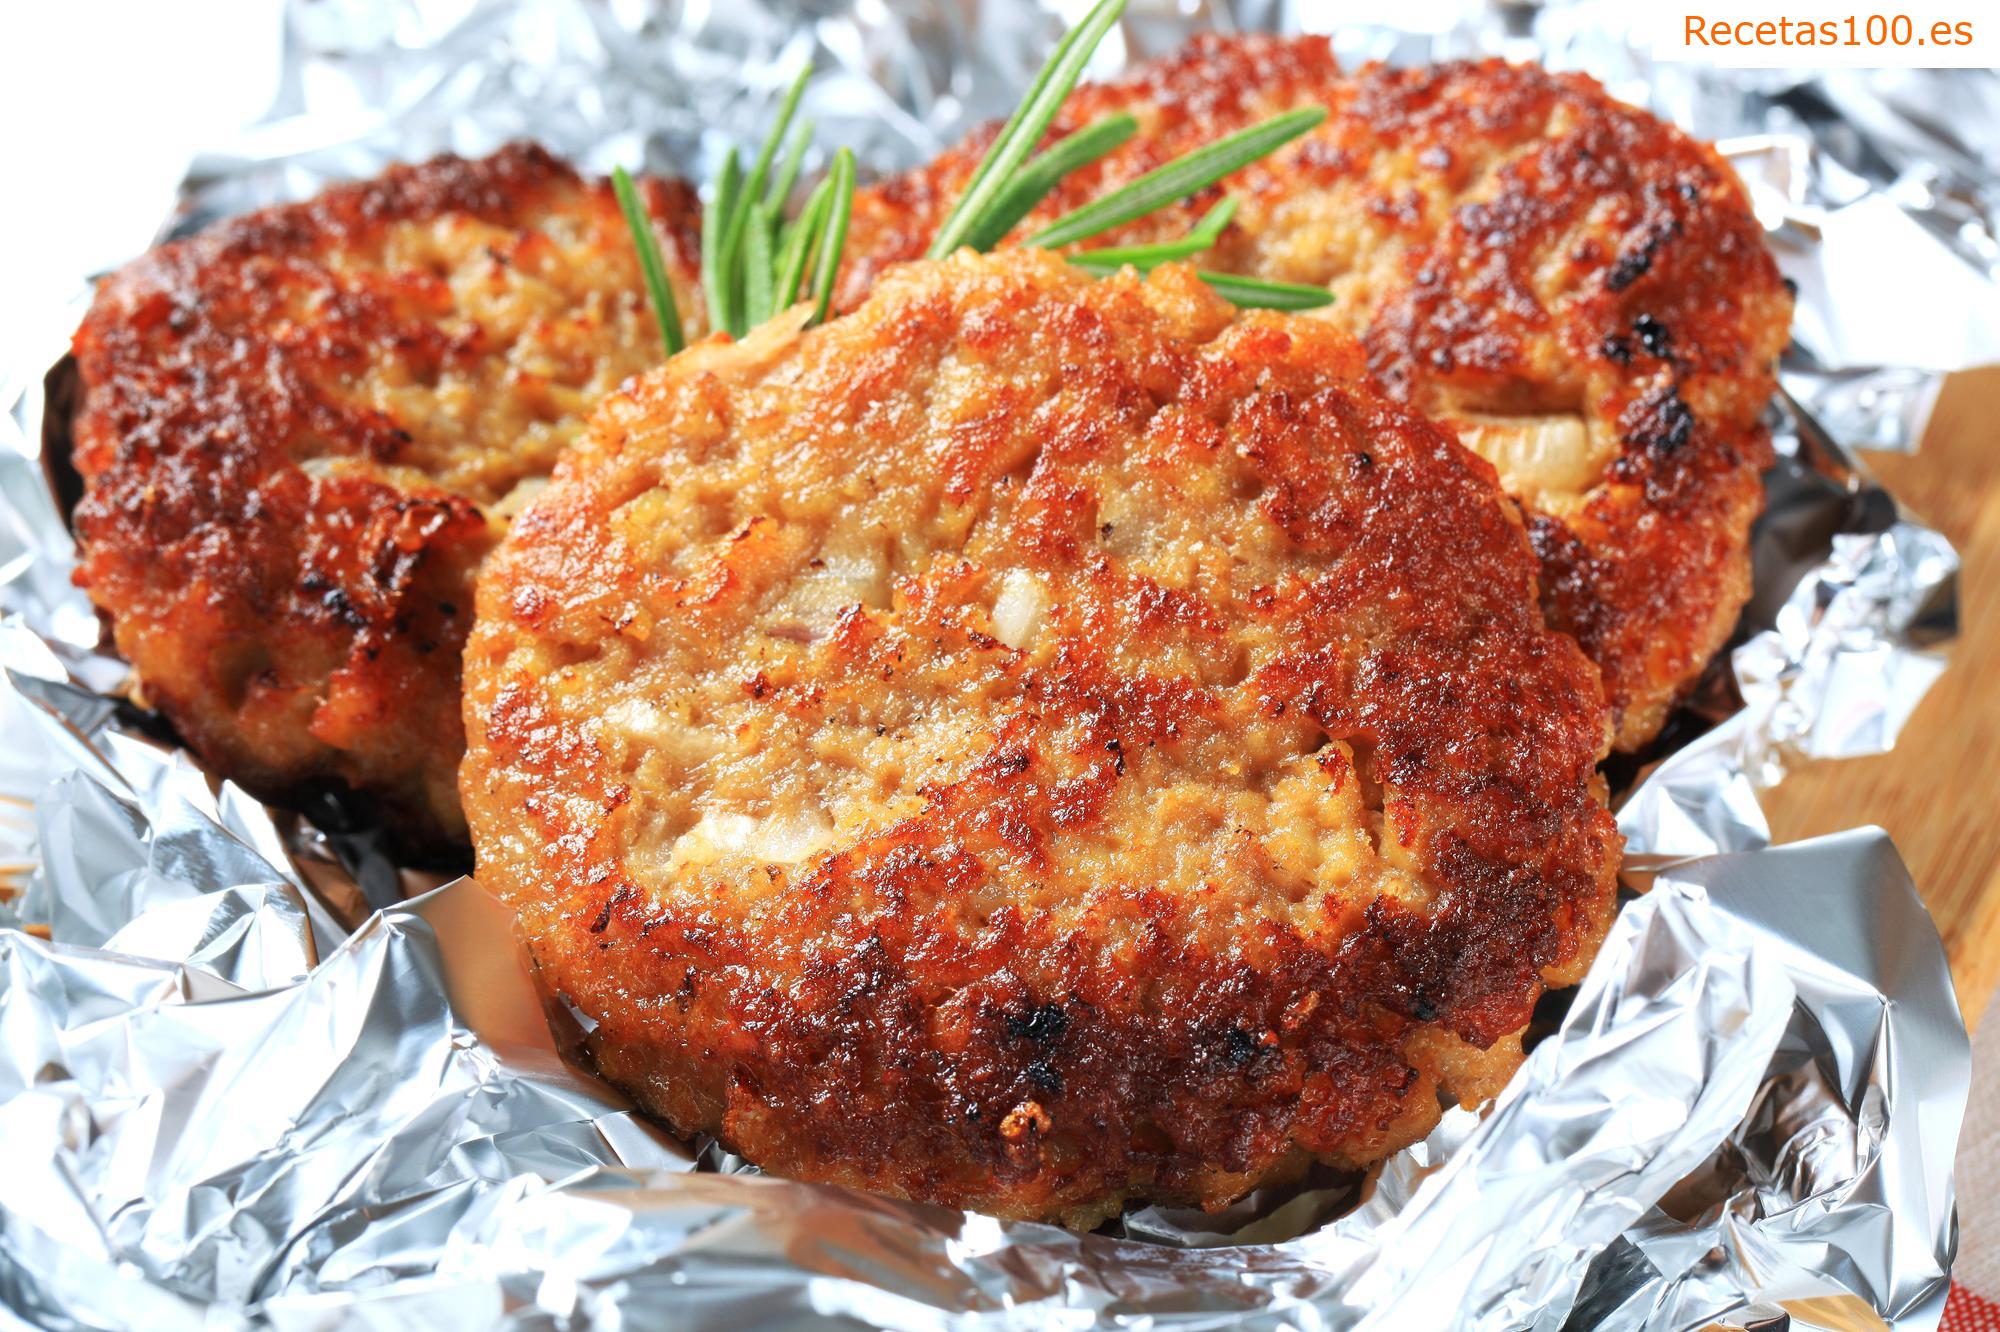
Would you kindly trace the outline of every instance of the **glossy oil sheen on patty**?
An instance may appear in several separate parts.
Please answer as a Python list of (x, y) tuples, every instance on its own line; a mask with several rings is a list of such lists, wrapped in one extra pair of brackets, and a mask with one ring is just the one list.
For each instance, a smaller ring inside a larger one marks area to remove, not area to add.
[(1185, 269), (1092, 283), (1051, 256), (1022, 253), (892, 269), (857, 313), (801, 335), (796, 312), (737, 344), (702, 344), (610, 399), (486, 567), (467, 664), (465, 796), (482, 880), (515, 907), (550, 992), (585, 1015), (598, 1066), (682, 1131), (710, 1130), (768, 1169), (1008, 1215), (1090, 1224), (1132, 1197), (1219, 1204), (1317, 1159), (1359, 1165), (1412, 1141), (1437, 1121), (1440, 1093), (1479, 1100), (1515, 1066), (1519, 1033), (1542, 986), (1580, 975), (1610, 918), (1617, 839), (1595, 773), (1609, 723), (1595, 671), (1572, 640), (1542, 627), (1530, 543), (1487, 464), (1368, 386), (1361, 348), (1322, 322), (1234, 314)]
[[(88, 486), (74, 519), (81, 546), (80, 580), (105, 613), (144, 693), (211, 768), (274, 800), (347, 790), (391, 827), (409, 856), (448, 855), (465, 840), (457, 798), (460, 654), (472, 614), (472, 575), (512, 509), (541, 482), (600, 395), (661, 356), (629, 237), (612, 194), (535, 149), (513, 148), (476, 163), (447, 158), (334, 189), (311, 201), (245, 216), (152, 252), (105, 282), (74, 343), (86, 397), (75, 425), (75, 461)], [(655, 182), (646, 187), (684, 307), (698, 312), (691, 290), (698, 218), (691, 191)]]
[[(1587, 77), (1492, 61), (1341, 74), (1324, 39), (1208, 36), (1116, 83), (1079, 89), (1064, 106), (1051, 137), (1122, 111), (1140, 120), (1140, 134), (1108, 159), (1069, 178), (1016, 236), (1193, 147), (1296, 105), (1325, 106), (1328, 120), (1303, 138), (1222, 183), (1243, 205), (1204, 267), (1330, 287), (1336, 302), (1318, 313), (1364, 340), (1370, 367), (1392, 394), (1453, 425), (1523, 502), (1544, 568), (1542, 596), (1551, 623), (1576, 636), (1604, 671), (1621, 749), (1642, 746), (1726, 638), (1749, 591), (1748, 535), (1771, 450), (1758, 418), (1775, 391), (1774, 360), (1786, 341), (1791, 305), (1740, 184), (1714, 150), (1614, 98)], [(924, 169), (863, 192), (857, 201), (843, 300), (858, 303), (885, 265), (921, 254), (992, 136), (990, 129)], [(1217, 189), (1087, 243), (1091, 247), (1179, 236), (1221, 195)]]

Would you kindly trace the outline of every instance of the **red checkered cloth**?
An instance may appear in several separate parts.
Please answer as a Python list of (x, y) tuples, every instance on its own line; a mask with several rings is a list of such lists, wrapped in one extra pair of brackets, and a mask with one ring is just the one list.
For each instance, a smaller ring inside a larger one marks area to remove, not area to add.
[(1974, 1294), (1963, 1285), (1954, 1283), (1942, 1319), (1941, 1332), (2000, 1332), (2000, 1306)]
[(1960, 1245), (1953, 1286), (1942, 1321), (1942, 1332), (2000, 1332), (2000, 1004), (1992, 1007), (1974, 1031), (1972, 1092), (1959, 1145), (1956, 1194), (1960, 1218)]

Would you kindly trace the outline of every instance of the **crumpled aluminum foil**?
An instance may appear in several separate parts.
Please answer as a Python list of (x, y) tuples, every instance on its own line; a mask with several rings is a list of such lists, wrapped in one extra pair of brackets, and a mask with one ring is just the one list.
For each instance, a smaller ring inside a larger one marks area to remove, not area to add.
[[(1939, 128), (1993, 122), (2000, 83), (1974, 75), (1798, 76), (1653, 65), (1625, 41), (1616, 7), (1412, 3), (1396, 28), (1352, 23), (1333, 0), (1135, 3), (1094, 74), (1210, 26), (1334, 30), (1342, 57), (1416, 61), (1487, 51), (1591, 70), (1621, 94), (1727, 143), (1802, 299), (1750, 605), (1737, 642), (1621, 807), (1631, 899), (1585, 984), (1548, 1004), (1552, 1027), (1497, 1104), (1446, 1121), (1362, 1185), (1313, 1178), (1210, 1217), (1148, 1208), (1086, 1236), (764, 1177), (707, 1143), (678, 1144), (635, 1115), (617, 1093), (563, 1063), (500, 909), (467, 880), (369, 914), (411, 884), (365, 845), (272, 812), (150, 739), (68, 573), (71, 547), (39, 455), (44, 425), (61, 426), (64, 380), (15, 366), (0, 483), (0, 927), (0, 954), (0, 1311), (48, 1327), (673, 1326), (1546, 1328), (1825, 1325), (1865, 1307), (1900, 1329), (1935, 1328), (1956, 1238), (1950, 1172), (1970, 1057), (1937, 934), (1884, 834), (1870, 829), (1774, 849), (1755, 797), (1792, 756), (1883, 750), (1940, 668), (1953, 627), (1956, 556), (1862, 473), (1837, 443), (1913, 448), (1943, 369), (2000, 357), (2000, 153)], [(921, 161), (972, 120), (1004, 111), (1074, 6), (754, 0), (674, 10), (558, 0), (288, 0), (280, 100), (269, 119), (193, 162), (173, 230), (439, 150), (478, 152), (529, 134), (599, 170), (624, 162), (703, 175), (727, 144), (750, 139), (791, 70), (809, 53), (822, 69), (805, 99), (823, 144), (851, 143), (878, 170)]]

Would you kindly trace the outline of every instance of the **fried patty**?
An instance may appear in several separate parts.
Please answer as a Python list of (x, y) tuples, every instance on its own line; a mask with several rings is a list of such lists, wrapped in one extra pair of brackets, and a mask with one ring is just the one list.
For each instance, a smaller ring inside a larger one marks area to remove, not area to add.
[[(106, 615), (144, 693), (208, 765), (269, 799), (298, 800), (324, 790), (350, 790), (398, 835), (406, 853), (438, 853), (465, 841), (455, 779), (462, 748), (459, 659), (472, 614), (472, 576), (515, 506), (544, 479), (599, 397), (662, 355), (628, 234), (612, 194), (535, 148), (512, 148), (479, 162), (445, 158), (238, 219), (153, 251), (104, 283), (74, 342), (85, 393), (73, 455), (88, 487), (75, 516), (83, 584)], [(695, 315), (696, 200), (687, 188), (649, 181), (646, 190), (684, 310)]]
[[(1579, 76), (1492, 61), (1341, 74), (1323, 37), (1207, 36), (1118, 83), (1080, 88), (1062, 108), (1051, 138), (1120, 111), (1135, 115), (1142, 130), (1124, 149), (1068, 179), (1014, 237), (1193, 147), (1297, 105), (1325, 106), (1329, 117), (1317, 130), (1222, 183), (1242, 208), (1204, 267), (1330, 288), (1337, 300), (1320, 314), (1363, 340), (1370, 368), (1393, 395), (1448, 423), (1493, 463), (1528, 512), (1549, 622), (1574, 635), (1603, 670), (1622, 749), (1642, 746), (1726, 638), (1749, 591), (1748, 535), (1772, 452), (1758, 418), (1775, 390), (1774, 361), (1786, 341), (1791, 303), (1740, 184), (1715, 152)], [(858, 304), (885, 265), (921, 254), (992, 138), (991, 126), (925, 169), (865, 191), (858, 197), (842, 300)], [(1223, 193), (1215, 187), (1185, 204), (1088, 242), (1089, 247), (1179, 236)]]
[(598, 1066), (681, 1131), (708, 1130), (770, 1170), (1001, 1214), (1089, 1224), (1133, 1197), (1216, 1205), (1319, 1160), (1358, 1166), (1415, 1140), (1437, 1121), (1440, 1095), (1482, 1099), (1519, 1061), (1518, 1034), (1542, 988), (1580, 975), (1610, 919), (1618, 840), (1595, 773), (1610, 727), (1595, 669), (1571, 639), (1543, 627), (1530, 540), (1487, 464), (1370, 386), (1361, 348), (1324, 322), (1235, 313), (1183, 268), (1092, 283), (1053, 256), (1021, 252), (892, 268), (856, 313), (801, 335), (796, 311), (738, 343), (703, 343), (610, 398), (486, 566), (467, 658), (465, 797), (482, 880), (513, 905), (551, 994), (583, 1015)]

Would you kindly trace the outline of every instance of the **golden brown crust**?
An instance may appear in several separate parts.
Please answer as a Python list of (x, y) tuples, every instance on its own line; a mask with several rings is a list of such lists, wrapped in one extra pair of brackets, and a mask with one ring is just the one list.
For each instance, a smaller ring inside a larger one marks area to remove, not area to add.
[[(1323, 38), (1207, 37), (1117, 83), (1080, 89), (1063, 108), (1052, 138), (1120, 110), (1140, 117), (1141, 135), (1102, 163), (1071, 178), (1018, 233), (1196, 145), (1295, 105), (1324, 105), (1329, 119), (1303, 139), (1224, 182), (1243, 208), (1204, 267), (1331, 286), (1338, 299), (1323, 315), (1365, 340), (1371, 368), (1397, 397), (1459, 427), (1531, 509), (1551, 622), (1577, 636), (1605, 672), (1623, 749), (1643, 744), (1726, 637), (1750, 589), (1746, 542), (1770, 448), (1757, 419), (1774, 391), (1774, 361), (1786, 338), (1791, 305), (1739, 183), (1711, 149), (1609, 96), (1589, 78), (1491, 61), (1341, 75)], [(863, 192), (857, 202), (842, 304), (857, 303), (885, 265), (920, 254), (992, 134), (990, 128), (926, 168)], [(1216, 189), (1088, 245), (1178, 236), (1221, 194)]]
[(1368, 386), (1361, 349), (1320, 322), (1232, 314), (1184, 269), (1092, 283), (1051, 257), (1017, 254), (892, 269), (857, 313), (800, 336), (795, 321), (692, 351), (610, 399), (486, 567), (467, 664), (465, 797), (483, 880), (515, 906), (549, 988), (588, 1017), (600, 1067), (682, 1130), (717, 1130), (735, 1150), (776, 1171), (1006, 1214), (1089, 1224), (1131, 1197), (1218, 1204), (1317, 1158), (1356, 1165), (1408, 1143), (1436, 1122), (1440, 1089), (1476, 1099), (1504, 1077), (1540, 987), (1580, 975), (1610, 918), (1617, 838), (1594, 772), (1609, 725), (1593, 666), (1535, 608), (1533, 551), (1487, 465)]
[[(538, 149), (515, 147), (478, 162), (444, 158), (241, 218), (150, 253), (105, 282), (74, 343), (86, 396), (75, 426), (75, 461), (88, 486), (75, 518), (82, 549), (78, 578), (106, 614), (145, 694), (213, 769), (277, 800), (346, 787), (381, 815), (414, 855), (448, 853), (466, 837), (454, 781), (460, 753), (459, 660), (472, 609), (472, 574), (494, 540), (516, 487), (544, 476), (596, 397), (661, 354), (615, 199)], [(686, 187), (647, 183), (686, 309), (696, 248), (696, 203)]]

